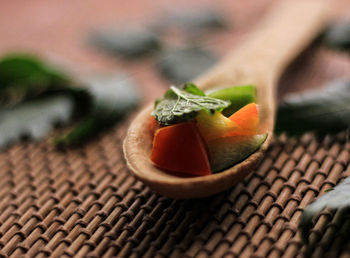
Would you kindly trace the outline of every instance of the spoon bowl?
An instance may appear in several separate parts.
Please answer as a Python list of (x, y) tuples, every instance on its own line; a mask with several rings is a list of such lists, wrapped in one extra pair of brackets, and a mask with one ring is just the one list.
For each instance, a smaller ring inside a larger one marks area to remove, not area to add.
[(198, 177), (179, 177), (169, 174), (153, 165), (150, 159), (152, 144), (152, 136), (148, 130), (149, 118), (153, 108), (152, 104), (143, 109), (132, 122), (128, 130), (124, 143), (124, 153), (128, 166), (134, 175), (145, 183), (153, 190), (163, 195), (177, 199), (197, 198), (209, 196), (225, 190), (239, 182), (252, 171), (262, 159), (272, 139), (274, 126), (277, 81), (285, 68), (313, 39), (325, 25), (329, 18), (330, 7), (327, 0), (289, 0), (280, 2), (274, 7), (257, 29), (246, 40), (215, 67), (193, 82), (203, 90), (213, 89), (219, 87), (230, 87), (237, 85), (251, 84), (256, 86), (260, 118), (259, 133), (268, 133), (268, 137), (258, 150), (241, 162), (219, 173)]

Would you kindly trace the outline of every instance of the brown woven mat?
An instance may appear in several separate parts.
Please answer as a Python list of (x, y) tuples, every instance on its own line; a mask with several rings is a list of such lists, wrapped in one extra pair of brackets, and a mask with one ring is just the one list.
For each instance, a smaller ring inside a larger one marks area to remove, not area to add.
[[(288, 257), (293, 257), (305, 251), (297, 232), (297, 224), (303, 208), (317, 196), (336, 184), (346, 172), (349, 162), (350, 143), (343, 133), (320, 142), (310, 135), (306, 135), (298, 139), (289, 139), (283, 136), (276, 138), (259, 168), (241, 183), (229, 190), (216, 196), (200, 200), (176, 201), (154, 194), (140, 182), (130, 176), (121, 157), (121, 144), (125, 130), (124, 126), (105, 135), (85, 148), (61, 153), (54, 151), (47, 142), (38, 144), (24, 143), (0, 154), (1, 181), (0, 224), (0, 255), (16, 257), (23, 255), (42, 257), (51, 255), (55, 257), (68, 256), (110, 257), (116, 255), (121, 257), (136, 256), (154, 257), (156, 255), (167, 257), (208, 257), (236, 256), (245, 257), (252, 255), (278, 257), (284, 254)], [(327, 241), (325, 232), (332, 230), (332, 224), (327, 224), (332, 218), (332, 214), (326, 211), (319, 219), (312, 238), (315, 243), (323, 239), (325, 244), (318, 244), (315, 251), (323, 254), (323, 247), (335, 254), (343, 250)]]
[[(297, 227), (302, 210), (319, 195), (336, 184), (349, 172), (350, 142), (346, 131), (318, 142), (312, 134), (293, 139), (283, 135), (275, 138), (266, 156), (256, 171), (232, 189), (212, 197), (199, 200), (176, 201), (155, 194), (129, 174), (122, 155), (121, 147), (129, 119), (82, 148), (70, 150), (64, 153), (54, 150), (48, 140), (40, 143), (23, 142), (0, 153), (0, 257), (19, 257), (23, 255), (30, 257), (63, 256), (92, 257), (157, 257), (249, 257), (254, 255), (258, 257), (286, 257), (307, 256), (350, 257), (350, 246), (343, 242), (343, 237), (336, 235), (340, 225), (332, 222), (335, 213), (326, 211), (318, 218), (310, 238), (312, 244), (309, 251), (301, 242)], [(306, 87), (318, 87), (325, 81), (343, 76), (350, 77), (350, 59), (345, 55), (323, 50), (310, 49), (292, 66), (281, 81), (280, 94), (301, 90)], [(144, 75), (145, 89), (154, 81), (160, 83), (154, 74)], [(243, 23), (248, 20), (248, 11), (238, 17)], [(35, 35), (27, 32), (29, 41), (35, 46)], [(254, 6), (243, 0), (246, 10), (254, 10)], [(150, 99), (160, 91), (161, 87), (156, 92), (149, 92), (146, 98)], [(83, 19), (88, 20), (89, 15), (82, 9)], [(238, 23), (238, 29), (245, 30)], [(68, 47), (66, 57), (71, 53)], [(58, 45), (59, 40), (51, 42)], [(69, 31), (68, 27), (61, 34)], [(105, 7), (106, 14), (110, 8)], [(48, 31), (56, 31), (48, 27)], [(2, 43), (2, 50), (6, 44)], [(12, 4), (10, 0), (7, 7)]]

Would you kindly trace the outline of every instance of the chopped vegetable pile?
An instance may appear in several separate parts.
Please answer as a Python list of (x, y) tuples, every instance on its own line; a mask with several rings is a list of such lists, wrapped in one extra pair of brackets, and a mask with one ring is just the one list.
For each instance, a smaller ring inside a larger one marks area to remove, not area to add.
[(163, 97), (157, 100), (149, 122), (149, 129), (153, 137), (153, 143), (151, 155), (151, 161), (158, 167), (174, 175), (189, 176), (204, 176), (221, 171), (241, 161), (257, 150), (266, 139), (267, 134), (258, 134), (259, 120), (258, 106), (256, 102), (256, 95), (254, 86), (250, 85), (244, 86), (238, 86), (217, 90), (207, 95), (193, 84), (187, 82), (182, 89), (173, 86), (165, 93)]

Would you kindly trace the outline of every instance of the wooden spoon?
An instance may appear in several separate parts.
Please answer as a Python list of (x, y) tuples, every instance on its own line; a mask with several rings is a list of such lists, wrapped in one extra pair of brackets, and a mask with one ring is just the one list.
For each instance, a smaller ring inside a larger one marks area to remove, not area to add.
[(163, 195), (178, 199), (205, 197), (223, 191), (237, 183), (250, 173), (261, 160), (269, 145), (273, 134), (275, 111), (277, 80), (287, 65), (306, 47), (325, 25), (329, 17), (330, 6), (326, 0), (289, 0), (279, 2), (271, 11), (255, 31), (218, 65), (195, 81), (195, 84), (204, 89), (237, 85), (252, 84), (257, 88), (261, 124), (259, 130), (262, 133), (268, 132), (268, 137), (260, 149), (241, 162), (222, 172), (207, 176), (184, 178), (171, 175), (154, 166), (150, 160), (152, 137), (148, 130), (149, 117), (153, 108), (153, 104), (145, 108), (135, 119), (131, 124), (124, 142), (124, 152), (127, 163), (134, 175), (145, 183), (153, 190)]

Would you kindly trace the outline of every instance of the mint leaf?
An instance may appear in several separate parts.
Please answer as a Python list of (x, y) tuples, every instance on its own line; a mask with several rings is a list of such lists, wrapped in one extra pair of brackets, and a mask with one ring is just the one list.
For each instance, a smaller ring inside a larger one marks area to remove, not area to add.
[(196, 95), (202, 96), (206, 96), (206, 94), (195, 85), (192, 83), (185, 83), (184, 88), (184, 90), (188, 92), (189, 93)]
[(27, 137), (33, 140), (40, 140), (47, 136), (57, 123), (61, 124), (65, 124), (69, 122), (72, 116), (74, 108), (74, 102), (72, 98), (66, 94), (58, 94), (56, 95), (43, 97), (26, 101), (20, 104), (10, 108), (5, 108), (0, 111), (0, 148), (4, 148), (10, 144), (19, 141), (22, 137)]
[(34, 56), (26, 54), (9, 54), (0, 59), (0, 106), (12, 106), (26, 99), (38, 96), (39, 95), (46, 91), (64, 88), (71, 83), (67, 75), (49, 66)]
[(140, 97), (132, 80), (126, 76), (117, 74), (119, 75), (90, 76), (84, 80), (88, 87), (87, 92), (92, 96), (90, 110), (84, 118), (80, 121), (69, 131), (62, 135), (59, 135), (55, 140), (55, 145), (60, 148), (76, 146), (97, 135), (102, 131), (109, 128), (125, 116), (129, 112), (136, 107), (140, 100)]
[(156, 101), (154, 110), (152, 114), (160, 124), (167, 125), (177, 124), (176, 123), (189, 121), (195, 117), (199, 111), (204, 110), (210, 112), (217, 111), (221, 111), (230, 105), (231, 102), (200, 95), (200, 90), (195, 90), (195, 85), (187, 85), (184, 89), (180, 89), (172, 85), (169, 90), (165, 94), (163, 98)]
[(18, 141), (25, 137), (36, 140), (44, 138), (54, 127), (56, 123), (65, 124), (73, 119), (78, 122), (70, 132), (57, 137), (56, 144), (60, 146), (70, 146), (79, 144), (102, 131), (112, 126), (138, 103), (140, 99), (135, 87), (127, 77), (118, 75), (85, 78), (83, 82), (77, 82), (58, 70), (51, 67), (39, 58), (28, 54), (8, 54), (0, 59), (0, 149)]

